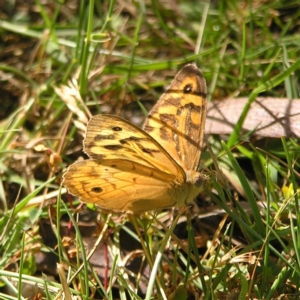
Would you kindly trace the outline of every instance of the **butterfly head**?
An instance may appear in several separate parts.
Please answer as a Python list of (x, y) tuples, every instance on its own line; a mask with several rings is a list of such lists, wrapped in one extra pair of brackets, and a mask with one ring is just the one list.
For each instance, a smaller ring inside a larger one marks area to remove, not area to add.
[(205, 181), (207, 180), (204, 175), (199, 172), (191, 170), (187, 170), (189, 171), (186, 171), (186, 181), (192, 184), (194, 188), (202, 190), (204, 185), (205, 185)]

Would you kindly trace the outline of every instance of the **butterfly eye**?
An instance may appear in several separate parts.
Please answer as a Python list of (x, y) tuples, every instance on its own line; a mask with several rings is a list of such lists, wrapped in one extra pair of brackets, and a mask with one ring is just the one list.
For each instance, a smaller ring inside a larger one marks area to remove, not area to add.
[(195, 178), (194, 182), (194, 186), (198, 188), (202, 186), (203, 182), (202, 178), (203, 179), (201, 176), (197, 176), (199, 177)]
[(185, 94), (189, 94), (192, 93), (193, 88), (191, 84), (187, 84), (186, 86), (185, 84), (183, 91)]
[(93, 192), (97, 193), (101, 193), (103, 191), (101, 187), (94, 187), (90, 190)]
[(116, 127), (112, 127), (112, 130), (115, 131), (122, 131), (122, 128), (118, 126), (114, 126)]

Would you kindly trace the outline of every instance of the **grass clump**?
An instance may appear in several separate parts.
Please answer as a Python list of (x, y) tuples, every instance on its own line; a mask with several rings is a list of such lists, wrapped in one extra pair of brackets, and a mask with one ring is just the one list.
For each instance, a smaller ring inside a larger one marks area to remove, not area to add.
[[(297, 138), (261, 138), (252, 133), (242, 131), (244, 120), (251, 110), (251, 105), (257, 96), (295, 99), (299, 98), (299, 5), (297, 1), (236, 1), (202, 2), (196, 5), (193, 1), (148, 1), (124, 3), (120, 1), (79, 1), (22, 3), (17, 1), (4, 4), (0, 23), (1, 33), (1, 63), (0, 160), (0, 210), (0, 294), (2, 299), (31, 298), (38, 297), (50, 299), (63, 295), (69, 299), (76, 296), (88, 299), (299, 299), (299, 205), (298, 201), (299, 169), (298, 157), (299, 147)], [(202, 155), (203, 168), (210, 179), (210, 184), (205, 193), (199, 195), (196, 205), (183, 211), (167, 210), (158, 214), (148, 213), (141, 217), (116, 216), (82, 208), (78, 201), (67, 196), (64, 188), (60, 188), (61, 176), (67, 165), (84, 156), (82, 146), (86, 122), (93, 114), (108, 113), (119, 115), (139, 125), (175, 74), (177, 68), (189, 62), (196, 62), (202, 71), (208, 84), (208, 100), (216, 101), (229, 97), (247, 96), (248, 101), (230, 136), (210, 135), (208, 147)]]

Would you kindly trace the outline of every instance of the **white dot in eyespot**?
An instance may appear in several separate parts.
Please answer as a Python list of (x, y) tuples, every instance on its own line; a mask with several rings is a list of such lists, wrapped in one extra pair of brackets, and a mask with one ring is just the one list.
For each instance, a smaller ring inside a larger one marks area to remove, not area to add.
[(187, 84), (184, 88), (184, 93), (188, 94), (192, 92), (192, 85), (191, 84)]

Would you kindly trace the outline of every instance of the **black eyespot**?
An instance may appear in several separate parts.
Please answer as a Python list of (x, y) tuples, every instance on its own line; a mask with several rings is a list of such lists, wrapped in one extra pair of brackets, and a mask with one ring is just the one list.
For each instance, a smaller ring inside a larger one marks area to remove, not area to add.
[(118, 126), (114, 126), (116, 127), (112, 127), (112, 130), (115, 131), (122, 131), (122, 128)]
[(185, 84), (183, 91), (185, 94), (189, 94), (192, 93), (193, 89), (192, 85), (191, 84), (187, 84), (186, 86)]
[(94, 187), (90, 190), (93, 192), (98, 193), (100, 193), (104, 190), (100, 187)]

